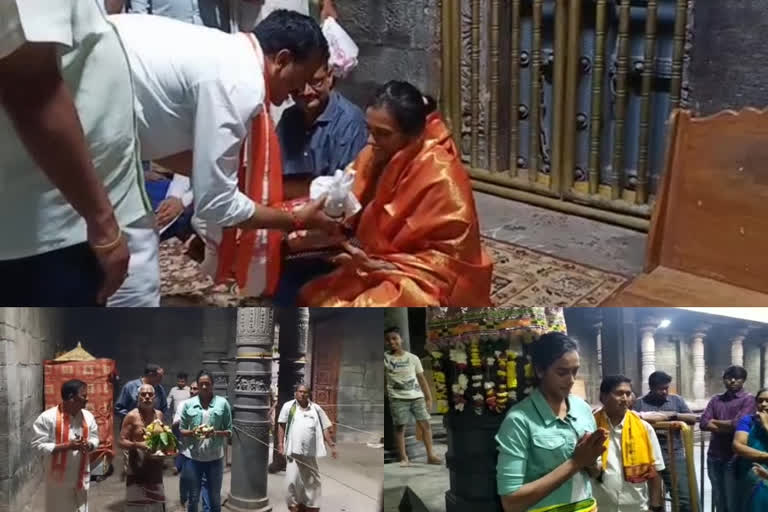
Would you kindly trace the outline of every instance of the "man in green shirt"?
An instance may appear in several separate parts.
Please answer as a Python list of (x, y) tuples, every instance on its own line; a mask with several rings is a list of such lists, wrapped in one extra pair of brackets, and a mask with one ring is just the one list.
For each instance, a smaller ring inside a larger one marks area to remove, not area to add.
[(431, 429), (429, 419), (432, 399), (429, 387), (424, 376), (422, 366), (418, 357), (403, 349), (400, 331), (397, 327), (392, 327), (385, 330), (385, 342), (388, 352), (385, 352), (385, 363), (387, 390), (393, 421), (395, 427), (401, 466), (407, 466), (411, 463), (406, 455), (404, 429), (411, 416), (415, 418), (417, 425), (423, 432), (423, 439), (427, 453), (427, 463), (440, 465), (443, 461), (433, 453)]

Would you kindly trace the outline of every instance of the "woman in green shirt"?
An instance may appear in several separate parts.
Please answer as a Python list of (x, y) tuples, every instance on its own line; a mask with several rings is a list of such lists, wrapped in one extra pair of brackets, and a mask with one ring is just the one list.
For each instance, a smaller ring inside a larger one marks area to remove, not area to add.
[(549, 333), (542, 336), (531, 345), (531, 355), (537, 381), (537, 387), (530, 396), (510, 409), (495, 438), (498, 444), (497, 483), (498, 491), (505, 512), (521, 512), (557, 505), (574, 503), (592, 498), (592, 493), (586, 468), (594, 466), (598, 457), (602, 454), (606, 433), (597, 428), (589, 404), (570, 393), (580, 366), (577, 342), (562, 333)]

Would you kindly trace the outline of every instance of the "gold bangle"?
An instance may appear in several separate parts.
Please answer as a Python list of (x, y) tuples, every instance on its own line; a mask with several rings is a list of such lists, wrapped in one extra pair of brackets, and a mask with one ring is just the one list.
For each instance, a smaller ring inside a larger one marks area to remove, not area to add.
[(116, 238), (112, 242), (105, 244), (100, 245), (92, 244), (91, 246), (94, 250), (103, 251), (109, 250), (115, 247), (119, 244), (122, 239), (122, 232), (120, 229)]

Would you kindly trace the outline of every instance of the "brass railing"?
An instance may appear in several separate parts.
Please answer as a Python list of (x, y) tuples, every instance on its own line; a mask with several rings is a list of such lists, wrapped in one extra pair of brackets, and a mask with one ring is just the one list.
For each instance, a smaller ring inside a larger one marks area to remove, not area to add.
[[(699, 512), (701, 508), (701, 497), (703, 497), (703, 478), (701, 490), (697, 484), (694, 449), (693, 428), (682, 422), (674, 422), (659, 422), (654, 424), (655, 430), (662, 435), (667, 435), (668, 441), (667, 445), (668, 451), (668, 469), (670, 473), (671, 485), (670, 493), (672, 505), (672, 512), (679, 512), (679, 507), (678, 470), (676, 466), (677, 462), (675, 455), (675, 432), (680, 432), (683, 446), (690, 499), (690, 512)], [(700, 468), (703, 474), (704, 468), (703, 462)]]
[(656, 183), (662, 171), (666, 120), (670, 111), (680, 105), (689, 3), (693, 0), (573, 0), (442, 0), (442, 74), (441, 107), (460, 146), (476, 189), (580, 215), (589, 216), (643, 230), (648, 228)]

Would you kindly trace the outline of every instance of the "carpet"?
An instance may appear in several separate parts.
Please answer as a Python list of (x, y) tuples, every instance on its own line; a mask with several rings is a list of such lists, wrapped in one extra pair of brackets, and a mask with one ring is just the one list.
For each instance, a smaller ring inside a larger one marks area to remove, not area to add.
[[(630, 279), (626, 276), (601, 270), (582, 264), (572, 262), (509, 243), (484, 237), (484, 244), (495, 264), (492, 286), (492, 300), (496, 306), (598, 306), (627, 284)], [(198, 265), (186, 255), (184, 246), (178, 239), (170, 239), (160, 244), (161, 306), (237, 307), (242, 306), (270, 306), (269, 300), (239, 297), (236, 285), (214, 284), (210, 277), (203, 274)]]
[(269, 302), (263, 299), (249, 298), (241, 298), (238, 294), (237, 284), (222, 284), (216, 285), (211, 278), (203, 273), (197, 263), (186, 255), (184, 244), (176, 238), (172, 238), (161, 243), (159, 248), (161, 306), (165, 307), (188, 306), (213, 307), (268, 306)]
[(609, 298), (629, 282), (630, 277), (562, 259), (510, 243), (484, 237), (484, 244), (495, 264), (492, 285), (492, 299), (495, 306), (598, 306)]

